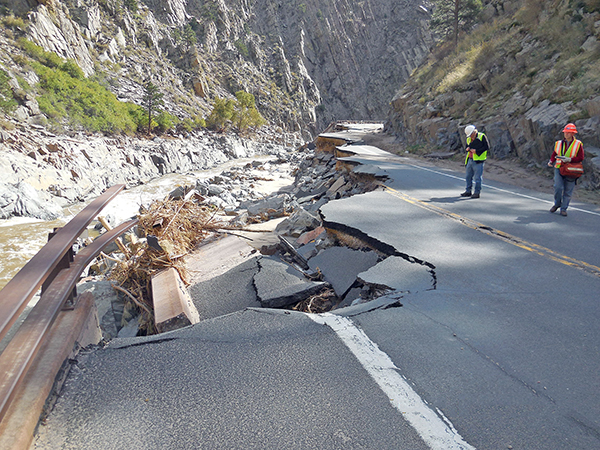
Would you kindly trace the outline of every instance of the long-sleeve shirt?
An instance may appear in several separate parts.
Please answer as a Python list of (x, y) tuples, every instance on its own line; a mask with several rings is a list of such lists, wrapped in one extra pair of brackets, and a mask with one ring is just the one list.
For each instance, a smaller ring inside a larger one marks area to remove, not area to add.
[[(483, 134), (483, 139), (479, 140), (479, 135), (468, 144), (467, 147), (468, 148), (475, 150), (475, 153), (479, 156), (484, 153), (484, 152), (489, 150), (489, 145), (486, 134)], [(471, 155), (468, 156), (471, 157)]]
[[(572, 163), (578, 163), (583, 161), (584, 159), (584, 151), (583, 144), (582, 144), (579, 149), (575, 157), (574, 156), (571, 160)], [(562, 148), (563, 152), (567, 149), (571, 143), (563, 139), (562, 141), (562, 145), (561, 150)], [(553, 151), (551, 156), (550, 161), (553, 165), (556, 161), (556, 157), (557, 155), (555, 151)]]

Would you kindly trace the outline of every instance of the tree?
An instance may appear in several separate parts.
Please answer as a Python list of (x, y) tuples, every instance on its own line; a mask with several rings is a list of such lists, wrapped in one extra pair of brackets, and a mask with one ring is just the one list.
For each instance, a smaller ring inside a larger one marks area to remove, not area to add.
[(213, 109), (208, 117), (206, 121), (208, 127), (215, 129), (225, 129), (228, 121), (231, 121), (241, 132), (250, 127), (260, 126), (266, 123), (265, 119), (261, 115), (255, 106), (255, 99), (253, 95), (244, 91), (238, 91), (236, 94), (236, 100), (216, 98), (213, 104)]
[(215, 129), (223, 129), (227, 121), (231, 120), (234, 110), (235, 101), (230, 99), (223, 99), (217, 97), (213, 104), (213, 109), (208, 117), (206, 121), (209, 127)]
[(196, 33), (190, 24), (188, 24), (184, 27), (183, 34), (183, 41), (185, 44), (188, 50), (192, 48), (196, 45), (197, 41), (197, 37)]
[(237, 101), (234, 108), (232, 119), (232, 122), (241, 132), (250, 127), (263, 125), (266, 121), (259, 113), (255, 106), (255, 96), (244, 91), (239, 91), (235, 93)]
[(441, 39), (445, 39), (451, 36), (455, 47), (457, 47), (459, 32), (467, 30), (474, 24), (482, 7), (481, 0), (434, 0), (434, 7), (430, 25), (432, 29)]
[(148, 119), (148, 134), (150, 134), (152, 129), (152, 118), (153, 114), (159, 112), (160, 108), (163, 104), (163, 94), (159, 92), (158, 87), (149, 81), (144, 86), (144, 93), (142, 101), (144, 108), (147, 113)]

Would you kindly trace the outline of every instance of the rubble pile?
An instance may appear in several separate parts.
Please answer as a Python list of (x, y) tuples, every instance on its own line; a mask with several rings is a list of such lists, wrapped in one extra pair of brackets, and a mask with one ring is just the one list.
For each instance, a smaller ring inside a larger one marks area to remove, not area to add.
[(257, 299), (263, 307), (288, 308), (309, 312), (324, 312), (356, 302), (365, 301), (382, 294), (381, 290), (361, 283), (357, 276), (387, 257), (356, 237), (345, 235), (338, 231), (324, 228), (318, 209), (330, 201), (366, 192), (376, 188), (380, 184), (376, 178), (365, 174), (357, 174), (344, 165), (339, 164), (333, 153), (314, 151), (306, 147), (304, 151), (305, 157), (301, 159), (295, 170), (295, 179), (292, 185), (259, 200), (242, 202), (231, 224), (242, 227), (250, 223), (285, 217), (273, 231), (279, 236), (279, 242), (260, 249), (263, 256), (259, 261), (254, 281)]
[[(156, 202), (141, 212), (137, 234), (129, 234), (127, 248), (115, 247), (117, 253), (104, 257), (104, 267), (111, 267), (109, 278), (120, 295), (123, 305), (111, 307), (119, 321), (116, 325), (118, 336), (156, 333), (153, 322), (151, 280), (154, 273), (173, 267), (187, 286), (189, 281), (184, 257), (212, 236), (245, 232), (254, 224), (276, 219), (280, 220), (273, 233), (279, 238), (277, 243), (262, 246), (255, 256), (256, 263), (240, 266), (239, 270), (251, 270), (252, 294), (244, 293), (246, 300), (232, 299), (238, 306), (247, 307), (255, 304), (264, 307), (293, 309), (313, 313), (322, 312), (368, 300), (384, 292), (381, 288), (361, 282), (359, 275), (389, 256), (373, 248), (358, 238), (324, 227), (318, 209), (329, 201), (373, 190), (380, 184), (374, 177), (354, 173), (345, 166), (338, 164), (334, 155), (304, 146), (295, 152), (282, 153), (277, 159), (269, 161), (255, 161), (242, 167), (229, 169), (207, 180), (199, 180), (192, 186), (176, 186), (163, 201)], [(293, 183), (265, 196), (261, 184), (271, 182), (278, 172), (293, 174)], [(188, 290), (202, 315), (200, 300), (210, 288), (205, 285), (198, 287), (191, 285)], [(246, 281), (247, 275), (228, 274), (227, 283)], [(221, 290), (204, 302), (228, 294)]]

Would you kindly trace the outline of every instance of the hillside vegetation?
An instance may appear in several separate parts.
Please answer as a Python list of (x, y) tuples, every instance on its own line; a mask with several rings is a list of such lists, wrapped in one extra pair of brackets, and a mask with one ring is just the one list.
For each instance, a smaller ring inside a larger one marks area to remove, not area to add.
[[(435, 49), (428, 61), (413, 74), (410, 84), (420, 92), (420, 102), (427, 102), (442, 94), (471, 90), (473, 82), (481, 82), (485, 90), (485, 102), (475, 102), (465, 109), (455, 109), (450, 112), (453, 117), (484, 118), (502, 109), (504, 103), (516, 94), (532, 100), (534, 104), (545, 98), (553, 103), (573, 102), (577, 103), (597, 94), (600, 87), (600, 45), (596, 37), (600, 34), (600, 0), (564, 1), (545, 1), (527, 0), (515, 13), (494, 18), (476, 26), (471, 33), (463, 35), (456, 50), (451, 42), (444, 43)], [(576, 118), (586, 118), (583, 110), (582, 116)]]
[[(383, 118), (391, 97), (428, 52), (432, 42), (427, 28), (427, 16), (419, 6), (421, 0), (409, 0), (400, 6), (396, 0), (334, 0), (324, 3), (319, 0), (259, 0), (249, 3), (244, 0), (0, 0), (0, 99), (0, 105), (10, 121), (47, 127), (56, 133), (77, 132), (130, 133), (144, 128), (144, 117), (135, 106), (143, 106), (144, 88), (150, 83), (159, 88), (164, 100), (162, 115), (157, 115), (154, 130), (176, 129), (180, 132), (200, 125), (204, 122), (236, 127), (262, 123), (262, 118), (285, 131), (302, 132), (308, 139), (333, 120)], [(226, 104), (234, 101), (238, 111), (224, 122), (211, 113)]]
[(437, 46), (394, 97), (387, 128), (411, 149), (446, 150), (459, 151), (464, 145), (463, 127), (471, 122), (486, 132), (492, 144), (491, 156), (495, 158), (518, 157), (528, 164), (535, 163), (540, 168), (545, 166), (554, 141), (561, 137), (561, 130), (567, 122), (575, 122), (585, 146), (587, 175), (583, 181), (586, 187), (593, 188), (600, 186), (600, 95), (600, 0), (567, 1), (533, 1), (514, 2), (493, 0), (484, 5), (473, 27), (469, 31), (459, 35), (457, 47), (453, 42), (444, 42)]

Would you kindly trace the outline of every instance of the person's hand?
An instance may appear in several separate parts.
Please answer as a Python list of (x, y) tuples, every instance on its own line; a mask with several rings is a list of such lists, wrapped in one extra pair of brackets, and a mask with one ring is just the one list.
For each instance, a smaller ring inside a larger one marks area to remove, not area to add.
[(571, 162), (571, 158), (569, 157), (564, 157), (563, 156), (562, 161), (567, 163)]
[(548, 161), (548, 167), (552, 167), (555, 165), (551, 162), (553, 161)]

